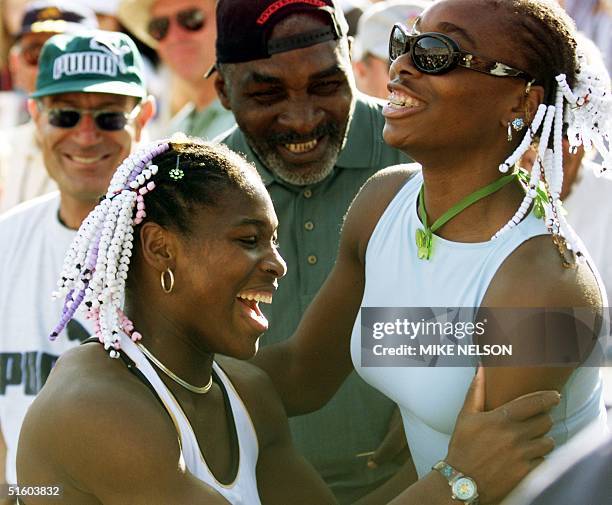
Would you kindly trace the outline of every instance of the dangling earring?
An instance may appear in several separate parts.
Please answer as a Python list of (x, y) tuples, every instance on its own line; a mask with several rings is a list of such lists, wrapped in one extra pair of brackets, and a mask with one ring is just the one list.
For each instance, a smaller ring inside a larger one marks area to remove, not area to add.
[[(160, 279), (162, 290), (167, 294), (171, 293), (173, 289), (174, 285), (174, 276), (172, 271), (169, 267), (165, 271), (161, 272)], [(169, 286), (170, 287), (166, 286), (166, 278), (165, 274), (167, 273), (170, 279)]]
[(511, 142), (513, 138), (512, 131), (512, 129), (517, 132), (521, 131), (525, 126), (525, 122), (523, 118), (519, 117), (513, 120), (513, 121), (508, 123), (508, 129), (507, 138), (508, 142)]

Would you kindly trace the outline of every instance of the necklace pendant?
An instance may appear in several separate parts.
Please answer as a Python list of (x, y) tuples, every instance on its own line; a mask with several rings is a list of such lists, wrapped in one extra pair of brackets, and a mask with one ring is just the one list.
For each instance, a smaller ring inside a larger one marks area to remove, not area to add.
[(429, 260), (431, 255), (432, 245), (432, 235), (427, 233), (424, 229), (417, 229), (415, 237), (417, 248), (417, 254), (419, 259), (424, 260)]

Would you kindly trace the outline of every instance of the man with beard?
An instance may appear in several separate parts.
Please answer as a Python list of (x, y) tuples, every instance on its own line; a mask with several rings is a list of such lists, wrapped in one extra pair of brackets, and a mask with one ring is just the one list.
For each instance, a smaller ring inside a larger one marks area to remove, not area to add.
[[(287, 261), (289, 273), (281, 282), (273, 305), (264, 312), (271, 326), (261, 341), (264, 346), (283, 340), (292, 334), (305, 310), (330, 272), (336, 256), (343, 216), (361, 185), (375, 172), (385, 167), (407, 161), (401, 153), (385, 145), (382, 139), (383, 120), (380, 103), (356, 92), (350, 61), (346, 21), (334, 0), (279, 0), (219, 0), (217, 10), (217, 59), (215, 84), (222, 104), (233, 112), (238, 126), (222, 140), (229, 147), (244, 154), (257, 168), (272, 198), (279, 220), (280, 251)], [(384, 483), (400, 467), (396, 462), (368, 460), (387, 434), (395, 405), (352, 374), (324, 410), (290, 419), (295, 444), (327, 481), (341, 503), (351, 503)]]

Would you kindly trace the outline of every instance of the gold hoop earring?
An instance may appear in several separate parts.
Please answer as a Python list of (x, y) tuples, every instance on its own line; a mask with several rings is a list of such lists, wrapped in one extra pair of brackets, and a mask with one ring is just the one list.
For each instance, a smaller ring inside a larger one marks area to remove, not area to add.
[[(167, 294), (171, 293), (173, 289), (174, 285), (174, 276), (172, 271), (169, 267), (165, 271), (161, 272), (160, 279), (161, 286), (163, 291)], [(169, 283), (169, 287), (166, 286), (166, 275), (165, 277), (166, 272), (169, 276), (170, 281)]]

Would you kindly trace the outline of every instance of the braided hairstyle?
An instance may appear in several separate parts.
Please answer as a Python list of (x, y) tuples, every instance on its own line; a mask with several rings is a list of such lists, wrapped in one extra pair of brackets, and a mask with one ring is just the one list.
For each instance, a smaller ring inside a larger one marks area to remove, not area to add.
[(574, 22), (560, 5), (554, 0), (493, 0), (499, 7), (507, 11), (511, 15), (499, 17), (507, 25), (501, 28), (512, 34), (513, 47), (522, 59), (524, 70), (534, 77), (537, 83), (543, 86), (545, 90), (545, 104), (554, 105), (556, 86), (555, 77), (560, 74), (565, 74), (569, 85), (573, 87), (575, 83), (576, 65), (576, 30)]
[(119, 356), (121, 330), (136, 340), (142, 338), (122, 311), (130, 261), (138, 230), (143, 222), (152, 221), (166, 228), (173, 229), (184, 235), (191, 234), (195, 210), (203, 206), (218, 207), (226, 190), (237, 189), (251, 194), (256, 191), (253, 183), (261, 180), (255, 168), (240, 156), (224, 146), (206, 143), (183, 136), (176, 136), (171, 139), (156, 142), (144, 147), (128, 157), (116, 171), (105, 196), (83, 222), (66, 256), (55, 296), (63, 296), (65, 300), (61, 319), (50, 335), (51, 340), (55, 339), (80, 307), (93, 322), (95, 334), (114, 358)]
[(512, 34), (515, 51), (522, 57), (522, 67), (535, 78), (535, 84), (542, 85), (545, 91), (544, 103), (539, 106), (525, 136), (517, 149), (500, 165), (499, 170), (504, 173), (517, 163), (533, 143), (537, 142), (537, 156), (530, 173), (522, 175), (527, 194), (512, 219), (494, 235), (494, 240), (521, 222), (535, 201), (535, 213), (545, 218), (547, 226), (567, 266), (574, 264), (566, 260), (566, 247), (572, 251), (576, 259), (581, 260), (583, 256), (577, 237), (563, 216), (560, 197), (563, 180), (563, 137), (566, 131), (573, 149), (583, 144), (588, 150), (593, 145), (603, 156), (602, 173), (609, 169), (612, 162), (609, 145), (612, 134), (612, 101), (608, 75), (602, 75), (599, 68), (590, 64), (577, 45), (575, 24), (554, 0), (485, 0), (487, 6), (504, 10), (510, 15), (498, 17), (506, 25), (503, 29)]

